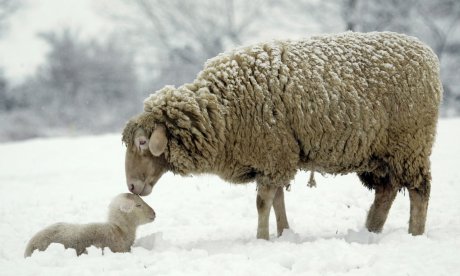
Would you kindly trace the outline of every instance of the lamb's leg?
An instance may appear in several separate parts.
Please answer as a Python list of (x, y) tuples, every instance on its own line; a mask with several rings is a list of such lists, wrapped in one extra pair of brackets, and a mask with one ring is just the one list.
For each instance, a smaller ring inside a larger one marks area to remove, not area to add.
[(388, 215), (389, 211), (396, 196), (398, 190), (390, 185), (383, 186), (375, 186), (375, 196), (374, 201), (368, 213), (366, 224), (367, 229), (371, 232), (377, 233), (381, 232)]
[(256, 204), (258, 213), (258, 221), (257, 238), (262, 239), (269, 240), (269, 218), (270, 212), (277, 189), (277, 187), (272, 187), (268, 185), (258, 185)]
[(286, 213), (284, 198), (284, 192), (283, 187), (278, 187), (275, 194), (273, 202), (273, 208), (275, 213), (277, 225), (277, 230), (278, 236), (282, 235), (284, 229), (289, 229), (289, 226)]
[(428, 187), (428, 191), (423, 192), (418, 189), (409, 189), (410, 207), (409, 233), (413, 235), (420, 235), (424, 233), (426, 220), (430, 189)]

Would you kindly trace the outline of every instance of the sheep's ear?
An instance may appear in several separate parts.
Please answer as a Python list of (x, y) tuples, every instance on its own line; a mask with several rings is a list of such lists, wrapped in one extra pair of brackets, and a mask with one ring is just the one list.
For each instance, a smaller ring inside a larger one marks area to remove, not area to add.
[(148, 147), (148, 140), (147, 136), (145, 132), (142, 128), (139, 128), (135, 131), (134, 136), (134, 143), (135, 147), (141, 151), (143, 151), (147, 149)]
[(150, 152), (155, 156), (159, 156), (165, 151), (167, 144), (166, 129), (164, 125), (162, 124), (158, 124), (152, 134), (150, 138), (149, 145)]
[(135, 202), (131, 200), (126, 200), (126, 199), (122, 201), (119, 206), (119, 210), (126, 213), (130, 213), (133, 209), (135, 205)]

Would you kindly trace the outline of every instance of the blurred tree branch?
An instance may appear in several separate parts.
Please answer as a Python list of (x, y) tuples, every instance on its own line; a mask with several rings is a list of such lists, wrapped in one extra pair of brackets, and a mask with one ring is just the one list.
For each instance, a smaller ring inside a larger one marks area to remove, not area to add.
[(424, 41), (430, 45), (439, 58), (441, 66), (441, 74), (444, 90), (443, 111), (443, 115), (460, 113), (460, 83), (458, 80), (458, 76), (460, 60), (460, 1), (456, 0), (408, 0), (404, 1), (396, 0), (347, 0), (342, 3), (342, 17), (347, 26), (353, 26), (353, 30), (366, 32), (371, 31), (394, 31), (404, 33), (415, 36)]
[(17, 11), (21, 4), (21, 0), (0, 0), (0, 34), (2, 33), (5, 23), (6, 19), (10, 16), (16, 11)]
[(155, 57), (150, 58), (157, 73), (157, 79), (161, 80), (162, 84), (180, 84), (191, 80), (199, 71), (205, 61), (223, 51), (228, 47), (240, 45), (246, 35), (250, 34), (253, 23), (259, 20), (262, 13), (261, 5), (264, 0), (247, 1), (241, 0), (226, 0), (222, 1), (204, 0), (191, 1), (177, 0), (162, 1), (158, 0), (120, 0), (123, 12), (121, 13), (114, 10), (110, 16), (124, 25), (135, 41), (143, 44), (143, 48), (154, 53)]
[[(438, 57), (441, 62), (442, 58), (448, 42), (449, 37), (451, 37), (452, 33), (458, 25), (458, 21), (460, 20), (460, 2), (456, 1), (445, 1), (443, 6), (440, 10), (436, 11), (434, 7), (422, 4), (424, 3), (419, 3), (416, 6), (416, 10), (421, 16), (424, 22), (429, 29), (432, 33), (434, 37), (434, 50)], [(443, 17), (444, 25), (442, 25), (436, 22), (437, 18), (439, 22), (439, 17)], [(437, 17), (433, 17), (433, 12), (442, 13)], [(448, 14), (452, 14), (453, 16), (444, 17), (444, 16)]]

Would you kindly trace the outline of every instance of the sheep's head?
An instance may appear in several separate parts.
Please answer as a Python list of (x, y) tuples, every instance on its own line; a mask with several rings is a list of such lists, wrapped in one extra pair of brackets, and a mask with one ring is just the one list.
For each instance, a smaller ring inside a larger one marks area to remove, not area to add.
[(153, 209), (143, 200), (137, 195), (126, 193), (124, 193), (119, 195), (112, 200), (110, 208), (112, 212), (117, 212), (123, 216), (127, 217), (130, 222), (137, 225), (145, 224), (151, 222), (155, 219), (156, 215)]
[[(151, 192), (153, 187), (159, 179), (167, 170), (168, 166), (163, 153), (165, 151), (167, 143), (166, 131), (164, 125), (157, 125), (149, 137), (147, 131), (140, 127), (136, 126), (132, 130), (132, 135), (124, 136), (124, 139), (129, 139), (130, 141), (124, 141), (127, 145), (125, 160), (126, 183), (130, 192), (143, 196), (149, 195)], [(129, 122), (127, 127), (129, 129)]]

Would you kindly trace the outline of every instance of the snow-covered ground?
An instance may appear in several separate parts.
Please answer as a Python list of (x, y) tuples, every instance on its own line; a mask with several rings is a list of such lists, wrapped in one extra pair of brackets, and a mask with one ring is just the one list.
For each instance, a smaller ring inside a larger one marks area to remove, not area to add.
[(17, 143), (0, 144), (0, 275), (247, 275), (460, 275), (460, 168), (459, 118), (440, 121), (437, 140), (432, 159), (433, 183), (426, 232), (424, 236), (414, 237), (407, 234), (409, 211), (408, 194), (400, 193), (393, 206), (382, 234), (376, 235), (367, 233), (363, 226), (366, 214), (373, 198), (372, 193), (365, 189), (354, 175), (317, 177), (318, 188), (307, 188), (308, 175), (300, 172), (292, 184), (292, 191), (285, 193), (288, 216), (292, 230), (282, 237), (277, 239), (274, 216), (271, 220), (271, 241), (255, 240), (257, 216), (255, 205), (255, 185), (237, 186), (228, 184), (213, 176), (197, 176), (185, 178), (168, 174), (163, 177), (146, 200), (157, 212), (157, 220), (139, 228), (137, 242), (131, 253), (104, 253), (91, 247), (88, 255), (76, 256), (74, 250), (64, 250), (61, 245), (52, 245), (46, 252), (35, 252), (31, 258), (23, 259), (23, 253), (27, 242), (35, 232), (50, 224), (60, 221), (83, 223), (105, 220), (107, 206), (112, 197), (127, 190), (124, 181), (124, 148), (118, 134), (91, 137), (40, 139)]

